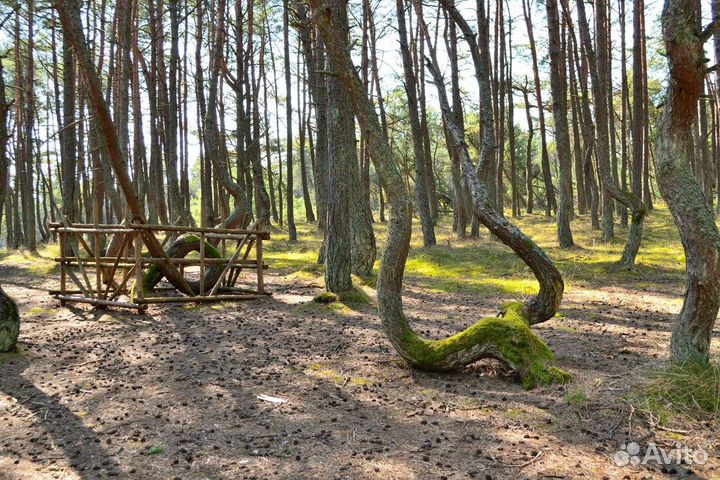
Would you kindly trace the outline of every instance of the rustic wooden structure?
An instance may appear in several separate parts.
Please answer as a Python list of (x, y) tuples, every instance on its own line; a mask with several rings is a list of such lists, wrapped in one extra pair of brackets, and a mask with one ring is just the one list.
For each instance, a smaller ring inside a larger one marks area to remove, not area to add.
[[(266, 294), (262, 270), (268, 268), (263, 259), (263, 241), (270, 238), (269, 232), (256, 225), (249, 229), (200, 228), (162, 225), (132, 224), (125, 225), (52, 223), (49, 227), (59, 240), (61, 256), (55, 259), (60, 268), (60, 287), (49, 292), (64, 305), (72, 302), (85, 303), (100, 308), (113, 306), (145, 310), (149, 304), (160, 303), (189, 302), (234, 301), (253, 299)], [(197, 255), (173, 259), (166, 254), (156, 257), (143, 252), (149, 234), (165, 247), (182, 236), (200, 238)], [(144, 287), (147, 269), (154, 266), (179, 273), (182, 285), (158, 286), (147, 292)], [(256, 289), (236, 287), (241, 271), (249, 269), (256, 270)], [(210, 285), (204, 285), (207, 270), (223, 267), (218, 279)], [(199, 280), (193, 295), (179, 293), (193, 291), (185, 277), (186, 273), (199, 274)], [(207, 255), (207, 245), (212, 246), (216, 256)], [(170, 293), (162, 296), (155, 292)]]

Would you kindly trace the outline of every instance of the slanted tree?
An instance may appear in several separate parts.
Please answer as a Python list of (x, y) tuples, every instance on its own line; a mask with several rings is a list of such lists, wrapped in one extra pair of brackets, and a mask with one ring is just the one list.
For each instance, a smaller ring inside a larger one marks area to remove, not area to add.
[[(515, 249), (534, 271), (541, 284), (541, 293), (527, 304), (514, 303), (504, 306), (504, 316), (487, 318), (466, 330), (445, 340), (435, 341), (420, 338), (411, 327), (403, 312), (401, 295), (403, 274), (408, 253), (411, 230), (411, 205), (410, 196), (398, 165), (393, 156), (387, 137), (384, 136), (373, 105), (366, 95), (346, 47), (346, 32), (342, 24), (335, 23), (338, 6), (345, 8), (344, 1), (339, 5), (318, 0), (310, 0), (310, 4), (334, 67), (334, 72), (347, 94), (360, 125), (369, 140), (370, 153), (376, 169), (382, 173), (391, 209), (391, 221), (377, 285), (379, 312), (390, 341), (401, 356), (414, 366), (428, 370), (443, 371), (458, 368), (486, 357), (499, 358), (520, 373), (525, 387), (530, 388), (536, 385), (568, 380), (568, 375), (552, 365), (553, 355), (547, 346), (530, 331), (529, 324), (542, 322), (553, 316), (562, 297), (563, 283), (560, 274), (540, 248), (502, 217), (488, 200), (484, 184), (480, 182), (474, 166), (470, 160), (462, 135), (451, 121), (452, 114), (446, 95), (441, 104), (447, 124), (453, 131), (454, 142), (460, 148), (465, 172), (473, 191), (475, 214), (496, 235)], [(433, 76), (439, 75), (439, 70), (433, 68)]]
[(701, 185), (693, 175), (690, 167), (695, 153), (693, 147), (693, 121), (702, 89), (707, 61), (703, 49), (704, 44), (720, 27), (720, 19), (716, 19), (702, 31), (697, 28), (696, 19), (700, 5), (696, 0), (665, 0), (662, 16), (662, 29), (670, 73), (666, 90), (665, 103), (659, 119), (656, 146), (656, 176), (660, 191), (672, 214), (679, 231), (686, 257), (687, 281), (683, 305), (671, 338), (671, 361), (678, 363), (694, 360), (708, 362), (710, 343), (720, 304), (720, 236), (712, 211), (708, 206)]
[(610, 170), (608, 117), (609, 95), (607, 87), (608, 68), (607, 55), (607, 24), (606, 17), (607, 5), (606, 0), (597, 0), (595, 10), (596, 24), (597, 56), (591, 39), (583, 1), (578, 0), (577, 5), (581, 36), (590, 67), (596, 121), (598, 166), (601, 180), (604, 188), (603, 199), (603, 238), (607, 241), (613, 237), (613, 208), (612, 199), (619, 201), (631, 210), (631, 224), (627, 242), (620, 263), (622, 267), (633, 268), (641, 242), (644, 218), (647, 211), (640, 198), (629, 192), (621, 190), (615, 181)]
[(409, 124), (413, 134), (413, 148), (415, 159), (415, 187), (417, 206), (423, 233), (423, 242), (425, 247), (435, 246), (436, 242), (433, 221), (430, 209), (428, 193), (428, 181), (426, 177), (425, 156), (423, 139), (420, 120), (418, 112), (418, 99), (416, 87), (417, 82), (407, 38), (406, 17), (404, 0), (396, 0), (396, 8), (398, 23), (399, 41), (403, 66), (405, 90), (407, 98)]

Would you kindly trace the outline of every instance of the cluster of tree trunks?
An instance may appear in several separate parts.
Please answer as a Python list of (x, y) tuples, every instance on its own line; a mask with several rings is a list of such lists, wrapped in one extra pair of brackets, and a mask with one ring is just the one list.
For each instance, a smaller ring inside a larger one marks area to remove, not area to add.
[[(391, 293), (401, 281), (406, 222), (416, 214), (426, 248), (436, 244), (435, 230), (442, 204), (452, 208), (454, 230), (459, 237), (480, 235), (480, 224), (488, 227), (494, 238), (508, 244), (532, 267), (542, 286), (536, 305), (523, 311), (531, 323), (556, 308), (562, 289), (549, 262), (504, 220), (506, 206), (514, 217), (539, 211), (556, 216), (558, 242), (563, 249), (574, 247), (572, 220), (586, 214), (606, 242), (615, 238), (617, 223), (629, 227), (621, 265), (632, 268), (640, 249), (645, 215), (652, 209), (655, 184), (678, 222), (688, 256), (689, 281), (686, 302), (673, 342), (674, 359), (706, 352), (709, 319), (717, 312), (714, 211), (720, 210), (720, 78), (717, 67), (709, 67), (702, 48), (711, 40), (716, 59), (720, 59), (720, 34), (714, 24), (702, 26), (702, 9), (692, 0), (666, 0), (662, 23), (671, 76), (667, 97), (659, 109), (650, 103), (650, 92), (659, 89), (649, 80), (644, 1), (594, 1), (546, 0), (544, 18), (538, 18), (536, 1), (522, 0), (522, 23), (513, 17), (506, 2), (477, 2), (473, 20), (465, 19), (454, 0), (438, 0), (436, 8), (411, 0), (396, 0), (392, 19), (379, 18), (380, 1), (364, 0), (358, 5), (359, 41), (351, 41), (347, 0), (310, 1), (284, 0), (281, 13), (264, 0), (202, 0), (194, 3), (175, 0), (59, 1), (39, 19), (35, 0), (28, 0), (2, 16), (2, 26), (13, 32), (12, 62), (0, 62), (0, 215), (8, 246), (33, 249), (50, 238), (47, 221), (57, 215), (71, 222), (137, 222), (245, 226), (253, 219), (286, 227), (289, 241), (297, 240), (296, 197), (307, 222), (316, 222), (325, 235), (321, 256), (328, 290), (341, 293), (352, 288), (351, 275), (370, 276), (377, 256), (373, 212), (384, 222), (386, 199), (395, 213), (389, 232), (395, 252), (382, 276)], [(387, 93), (378, 45), (383, 35), (396, 35), (398, 60), (402, 65), (401, 89)], [(514, 34), (518, 27), (529, 40), (531, 79), (514, 75)], [(463, 97), (461, 52), (468, 51), (477, 84), (477, 99)], [(534, 40), (547, 28), (550, 89), (545, 88), (539, 66), (544, 54)], [(445, 42), (450, 92), (446, 91), (436, 53), (438, 42)], [(441, 115), (433, 115), (426, 87), (436, 84)], [(162, 272), (183, 292), (193, 290), (175, 271)], [(515, 108), (524, 107), (526, 131), (515, 125)], [(195, 178), (199, 187), (199, 215), (192, 214)], [(357, 70), (347, 59), (353, 47), (360, 53)], [(660, 111), (658, 130), (651, 133), (650, 118)], [(191, 158), (194, 138), (199, 140), (199, 159)], [(162, 253), (161, 245), (147, 238), (154, 255)], [(477, 134), (465, 133), (470, 121), (478, 124)], [(714, 19), (720, 15), (720, 2), (711, 2)], [(632, 39), (625, 38), (628, 21), (632, 26)], [(433, 33), (424, 21), (433, 17)]]

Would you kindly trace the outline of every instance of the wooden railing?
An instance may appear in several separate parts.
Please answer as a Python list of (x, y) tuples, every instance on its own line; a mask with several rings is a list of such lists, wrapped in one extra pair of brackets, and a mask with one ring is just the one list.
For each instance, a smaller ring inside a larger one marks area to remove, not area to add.
[[(145, 310), (149, 304), (158, 303), (223, 301), (253, 299), (266, 294), (263, 273), (267, 267), (263, 259), (263, 241), (270, 238), (270, 233), (257, 225), (249, 229), (202, 228), (143, 224), (114, 225), (104, 224), (77, 224), (51, 222), (50, 229), (59, 239), (61, 256), (55, 259), (60, 268), (60, 287), (49, 292), (63, 304), (75, 302), (90, 304), (100, 308), (114, 306)], [(180, 257), (169, 257), (166, 252), (163, 257), (151, 257), (143, 253), (148, 232), (154, 236), (172, 253), (167, 247), (178, 241), (184, 241), (194, 236), (198, 239), (197, 256), (187, 257), (187, 251)], [(145, 291), (146, 277), (153, 266), (159, 275), (174, 271), (180, 274), (181, 285), (152, 286), (152, 291)], [(237, 286), (242, 270), (256, 270), (255, 288), (242, 288)], [(211, 284), (206, 284), (206, 274), (211, 269), (215, 269)], [(190, 281), (184, 277), (186, 273), (197, 273), (198, 280)], [(194, 295), (184, 295), (179, 291), (193, 291)], [(208, 246), (212, 246), (214, 255), (208, 255)], [(168, 295), (158, 295), (164, 291)]]

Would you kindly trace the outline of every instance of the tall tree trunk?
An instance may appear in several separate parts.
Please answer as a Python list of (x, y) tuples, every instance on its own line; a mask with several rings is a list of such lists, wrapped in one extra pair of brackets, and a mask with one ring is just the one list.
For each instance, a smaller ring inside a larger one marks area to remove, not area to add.
[(284, 49), (284, 60), (286, 95), (286, 157), (287, 177), (286, 181), (287, 217), (288, 232), (290, 241), (293, 242), (297, 241), (297, 235), (294, 217), (294, 197), (293, 174), (293, 140), (292, 117), (293, 112), (292, 103), (290, 59), (289, 18), (289, 11), (290, 9), (289, 0), (283, 0), (283, 27)]
[(564, 60), (560, 44), (560, 24), (557, 0), (546, 0), (546, 8), (548, 21), (550, 68), (550, 74), (553, 104), (553, 115), (555, 126), (555, 135), (559, 169), (559, 179), (560, 195), (557, 216), (557, 228), (560, 247), (566, 249), (574, 247), (574, 243), (570, 223), (572, 216), (572, 162), (569, 132), (567, 120), (567, 103), (566, 80), (564, 73)]
[[(346, 107), (349, 103), (346, 91), (338, 78), (340, 73), (334, 57), (328, 57), (328, 70), (334, 74), (328, 77), (328, 96), (327, 117), (329, 149), (327, 187), (328, 198), (327, 209), (327, 219), (325, 239), (325, 280), (327, 291), (341, 293), (352, 289), (351, 272), (352, 265), (351, 258), (352, 251), (350, 217), (350, 198), (351, 192), (350, 179), (347, 173), (352, 163), (356, 161), (354, 139), (355, 124), (351, 113)], [(332, 0), (326, 4), (332, 15), (332, 22), (337, 26), (343, 49), (347, 48), (348, 40), (347, 0)]]
[(425, 247), (435, 246), (436, 242), (433, 222), (428, 202), (427, 185), (423, 140), (418, 112), (418, 102), (416, 88), (417, 82), (407, 38), (406, 18), (404, 0), (396, 0), (396, 8), (398, 23), (399, 40), (404, 73), (405, 89), (407, 100), (410, 127), (413, 133), (413, 145), (415, 164), (415, 186), (416, 200), (423, 233), (423, 241)]
[(28, 0), (27, 7), (27, 59), (25, 81), (25, 99), (23, 124), (24, 130), (24, 143), (23, 150), (24, 156), (23, 203), (23, 214), (25, 229), (25, 247), (34, 252), (37, 248), (35, 200), (34, 184), (33, 139), (33, 130), (35, 117), (34, 78), (34, 18), (35, 0)]
[[(453, 225), (454, 229), (459, 238), (463, 238), (466, 236), (469, 213), (466, 207), (467, 185), (462, 174), (459, 153), (453, 148), (448, 136), (447, 143), (452, 162), (451, 167), (451, 172), (454, 195), (453, 214), (454, 212)], [(447, 43), (447, 49), (450, 60), (451, 85), (453, 114), (455, 123), (464, 131), (464, 123), (461, 93), (459, 83), (459, 75), (457, 39), (457, 28), (454, 20), (447, 20), (449, 27), (449, 39)]]
[(692, 125), (703, 83), (706, 60), (702, 46), (720, 26), (718, 18), (706, 30), (698, 31), (696, 23), (700, 3), (695, 0), (666, 0), (662, 17), (662, 26), (670, 73), (665, 104), (659, 119), (656, 147), (656, 176), (660, 190), (674, 218), (680, 234), (686, 256), (687, 282), (684, 300), (671, 340), (671, 361), (680, 363), (690, 360), (708, 361), (710, 342), (720, 303), (720, 237), (712, 211), (708, 207), (701, 187), (690, 171), (691, 159), (694, 154), (692, 146)]
[(613, 226), (613, 198), (625, 204), (631, 211), (631, 225), (626, 245), (620, 261), (621, 266), (629, 268), (633, 267), (641, 242), (643, 225), (646, 209), (641, 200), (630, 192), (622, 191), (615, 182), (609, 169), (608, 140), (608, 117), (609, 95), (606, 86), (606, 80), (608, 76), (607, 69), (606, 0), (596, 0), (596, 23), (597, 53), (596, 57), (590, 37), (585, 12), (584, 4), (579, 0), (577, 4), (580, 27), (586, 54), (588, 58), (592, 78), (593, 94), (595, 101), (595, 116), (597, 124), (597, 149), (600, 177), (604, 188), (603, 203), (603, 236), (606, 241), (612, 238)]
[[(309, 132), (309, 122), (306, 113), (307, 109), (306, 88), (302, 79), (298, 77), (298, 99), (300, 100), (299, 117), (299, 155), (300, 165), (301, 183), (305, 213), (306, 222), (314, 222), (315, 218), (309, 191), (306, 162), (305, 143), (306, 128)], [(298, 75), (302, 71), (300, 64), (300, 52), (298, 52)]]
[(550, 216), (552, 212), (557, 210), (557, 206), (554, 189), (552, 182), (547, 144), (545, 117), (544, 110), (538, 64), (537, 54), (534, 37), (532, 20), (530, 11), (531, 7), (530, 0), (522, 0), (523, 4), (523, 12), (527, 29), (531, 53), (535, 88), (535, 95), (537, 100), (539, 129), (541, 144), (541, 166), (546, 195), (546, 216)]

